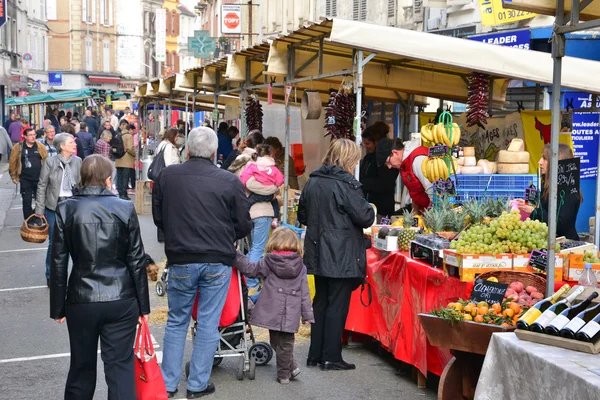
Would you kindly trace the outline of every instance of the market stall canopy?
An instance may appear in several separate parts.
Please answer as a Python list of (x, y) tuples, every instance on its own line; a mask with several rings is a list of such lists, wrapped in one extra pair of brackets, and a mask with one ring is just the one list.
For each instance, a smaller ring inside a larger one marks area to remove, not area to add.
[[(539, 14), (555, 16), (556, 14), (556, 10), (557, 0), (503, 0), (503, 8), (533, 12)], [(585, 8), (580, 11), (579, 19), (584, 21), (596, 19), (600, 19), (600, 0), (593, 0), (591, 1), (585, 1), (581, 3), (590, 3)], [(560, 1), (564, 1), (564, 7), (566, 12), (571, 12), (572, 4), (571, 0), (558, 0)]]
[[(488, 74), (494, 79), (501, 78), (528, 81), (548, 85), (552, 85), (553, 69), (551, 54), (540, 52), (500, 46), (403, 29), (335, 19), (330, 36), (330, 43), (377, 53), (374, 61), (381, 57), (387, 57), (392, 64), (421, 71), (414, 76), (417, 85), (420, 76), (438, 75), (441, 83), (446, 76), (465, 74), (473, 71)], [(600, 93), (600, 62), (571, 57), (563, 57), (563, 87), (589, 93)], [(463, 90), (466, 94), (466, 85)]]
[(97, 93), (91, 89), (79, 89), (81, 90), (76, 90), (43, 94), (23, 97), (15, 97), (6, 99), (6, 106), (14, 106), (47, 103), (55, 103), (76, 102), (96, 97)]

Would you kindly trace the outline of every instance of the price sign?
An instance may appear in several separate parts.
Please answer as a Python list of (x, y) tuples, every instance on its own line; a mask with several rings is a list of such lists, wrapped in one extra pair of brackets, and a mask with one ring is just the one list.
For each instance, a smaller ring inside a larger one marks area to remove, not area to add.
[(580, 158), (571, 158), (573, 159), (561, 160), (558, 161), (558, 191), (564, 191), (565, 196), (572, 194), (578, 194), (580, 189)]
[(391, 225), (391, 219), (387, 218), (383, 218), (380, 220), (380, 224), (383, 225)]
[(534, 268), (541, 271), (545, 272), (548, 264), (547, 254), (545, 251), (537, 250), (533, 250), (530, 255), (529, 265)]
[(525, 189), (525, 195), (524, 199), (528, 204), (533, 205), (537, 205), (538, 199), (538, 193), (537, 188), (533, 185), (529, 186), (531, 187)]
[(505, 284), (482, 280), (483, 279), (478, 279), (475, 283), (470, 299), (472, 301), (476, 303), (482, 301), (484, 301), (490, 304), (502, 303), (506, 291), (509, 285)]
[(436, 145), (438, 146), (433, 146), (429, 148), (429, 157), (444, 157), (448, 155), (448, 146), (444, 145)]
[(451, 153), (452, 151), (452, 156), (456, 158), (462, 157), (464, 156), (463, 149), (463, 148), (457, 145), (454, 145), (452, 148)]
[(456, 195), (456, 189), (453, 181), (451, 180), (443, 181), (445, 180), (439, 180), (435, 182), (434, 183), (434, 192), (439, 195), (447, 195), (452, 196)]

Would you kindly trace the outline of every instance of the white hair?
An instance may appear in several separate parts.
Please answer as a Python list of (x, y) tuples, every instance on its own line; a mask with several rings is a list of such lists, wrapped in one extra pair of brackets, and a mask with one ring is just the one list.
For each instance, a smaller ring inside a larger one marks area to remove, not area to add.
[(207, 127), (198, 127), (191, 130), (189, 133), (187, 145), (188, 150), (191, 157), (197, 157), (211, 159), (217, 151), (218, 145), (218, 139), (216, 133), (211, 129)]
[(56, 148), (59, 153), (62, 152), (62, 145), (66, 143), (67, 139), (70, 138), (74, 139), (74, 136), (68, 133), (60, 133), (55, 136), (53, 143), (54, 147)]

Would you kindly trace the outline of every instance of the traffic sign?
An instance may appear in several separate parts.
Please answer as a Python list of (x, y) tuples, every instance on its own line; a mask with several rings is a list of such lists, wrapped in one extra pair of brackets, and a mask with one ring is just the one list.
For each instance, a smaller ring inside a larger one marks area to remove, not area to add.
[(209, 37), (209, 31), (205, 30), (198, 31), (194, 31), (194, 37), (188, 37), (188, 51), (193, 53), (195, 58), (209, 59), (214, 53), (216, 49), (216, 37)]

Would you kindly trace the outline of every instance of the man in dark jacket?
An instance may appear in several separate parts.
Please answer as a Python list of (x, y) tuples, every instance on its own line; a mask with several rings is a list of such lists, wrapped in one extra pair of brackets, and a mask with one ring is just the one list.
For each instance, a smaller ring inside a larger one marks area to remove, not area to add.
[(82, 159), (92, 154), (93, 154), (95, 144), (92, 135), (88, 131), (87, 125), (83, 121), (79, 125), (79, 131), (77, 135), (82, 145), (83, 149), (83, 155)]
[(84, 111), (86, 116), (83, 121), (86, 125), (88, 127), (88, 131), (94, 139), (97, 139), (97, 136), (99, 128), (99, 124), (97, 120), (97, 119), (92, 116), (92, 111), (88, 109), (88, 110)]
[(228, 290), (231, 274), (231, 269), (236, 257), (234, 242), (248, 235), (252, 228), (245, 191), (241, 181), (234, 175), (217, 167), (213, 163), (218, 144), (217, 136), (213, 130), (204, 127), (193, 129), (189, 134), (187, 146), (189, 160), (183, 164), (169, 166), (161, 171), (154, 185), (152, 206), (155, 225), (164, 231), (165, 247), (169, 269), (169, 285), (176, 290), (169, 290), (169, 313), (165, 332), (162, 369), (167, 391), (172, 395), (176, 392), (180, 380), (186, 333), (190, 320), (191, 309), (197, 290), (201, 287), (198, 297), (198, 328), (191, 361), (187, 398), (195, 398), (215, 391), (214, 385), (208, 382), (212, 368), (214, 353), (219, 341), (218, 324)]

